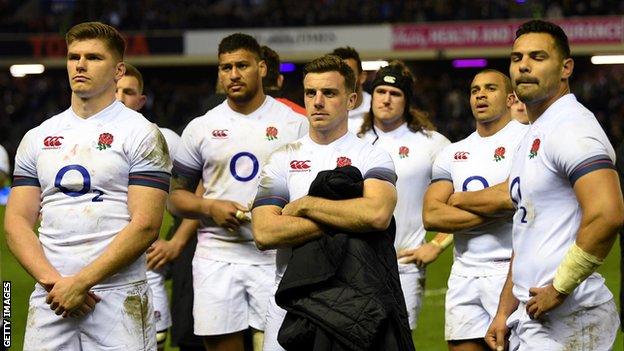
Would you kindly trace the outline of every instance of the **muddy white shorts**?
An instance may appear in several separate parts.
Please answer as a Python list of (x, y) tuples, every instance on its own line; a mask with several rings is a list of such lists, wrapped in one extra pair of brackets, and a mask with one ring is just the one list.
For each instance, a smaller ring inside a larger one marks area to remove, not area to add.
[(501, 292), (507, 276), (507, 273), (503, 274), (486, 276), (464, 276), (451, 273), (448, 282), (448, 289), (446, 294), (445, 311), (445, 340), (460, 340), (479, 339), (484, 338), (492, 319), (496, 313)]
[(157, 332), (165, 331), (172, 325), (168, 298), (165, 286), (165, 279), (163, 274), (159, 271), (147, 270), (146, 275), (148, 284), (152, 292), (153, 297), (154, 315), (155, 328)]
[(24, 350), (108, 350), (131, 351), (156, 350), (156, 333), (153, 321), (153, 312), (151, 292), (146, 281), (108, 288), (93, 289), (94, 293), (102, 299), (89, 314), (78, 318), (57, 316), (45, 301), (48, 293), (41, 286), (37, 284), (30, 298), (24, 345)]
[(527, 315), (525, 303), (521, 303), (516, 311), (508, 318), (507, 323), (511, 330), (510, 343), (510, 350), (515, 351), (541, 350), (546, 351), (561, 351), (565, 350), (586, 351), (606, 351), (612, 349), (619, 326), (619, 318), (615, 303), (612, 299), (607, 302), (593, 307), (576, 309), (572, 311), (565, 303), (559, 307), (547, 313), (538, 320), (533, 320)]

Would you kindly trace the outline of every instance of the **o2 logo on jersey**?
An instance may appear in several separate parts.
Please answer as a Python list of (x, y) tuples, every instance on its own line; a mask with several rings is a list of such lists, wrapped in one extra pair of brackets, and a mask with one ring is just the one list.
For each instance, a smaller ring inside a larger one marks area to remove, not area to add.
[(459, 152), (455, 152), (453, 159), (457, 161), (462, 161), (467, 160), (469, 155), (470, 155), (470, 152), (464, 151), (457, 151)]
[[(255, 178), (259, 171), (259, 162), (256, 156), (249, 152), (239, 152), (233, 156), (230, 162), (229, 169), (230, 167), (230, 172), (235, 179), (242, 182), (247, 182)], [(249, 172), (249, 165), (251, 161), (251, 172)], [(247, 174), (243, 173), (243, 169), (250, 173)], [(243, 168), (242, 170), (239, 168)]]
[[(521, 191), (520, 181), (520, 177), (515, 177), (512, 181), (510, 185), (510, 197), (512, 201), (517, 207), (522, 198)], [(521, 214), (520, 223), (527, 223), (527, 209), (523, 206), (518, 206), (518, 210)], [(514, 196), (514, 191), (517, 186), (516, 196)]]
[[(101, 202), (103, 201), (102, 197), (105, 193), (103, 191), (96, 189), (91, 189), (91, 177), (87, 169), (81, 165), (75, 164), (71, 164), (63, 167), (56, 173), (54, 185), (64, 194), (71, 197), (77, 197), (91, 193), (96, 194), (91, 201), (94, 202)], [(81, 175), (82, 179), (81, 183), (82, 188), (78, 190), (69, 188), (62, 185), (64, 176), (71, 171), (77, 172)]]
[(486, 188), (489, 187), (487, 180), (483, 177), (476, 175), (475, 176), (471, 176), (467, 178), (466, 179), (463, 183), (462, 186), (462, 191), (469, 191), (468, 186), (472, 183), (476, 181), (482, 184), (483, 188), (481, 188), (470, 190), (472, 191), (477, 190), (481, 190)]

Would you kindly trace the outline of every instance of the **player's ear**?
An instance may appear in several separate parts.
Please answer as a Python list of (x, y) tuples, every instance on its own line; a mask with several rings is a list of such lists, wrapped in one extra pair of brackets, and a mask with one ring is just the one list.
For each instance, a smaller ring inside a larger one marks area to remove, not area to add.
[(141, 95), (139, 99), (138, 108), (137, 110), (141, 110), (145, 104), (147, 99), (146, 95)]
[(126, 67), (124, 62), (122, 61), (121, 61), (116, 64), (115, 77), (115, 82), (117, 82), (125, 75), (126, 71)]
[(284, 77), (282, 74), (279, 74), (277, 80), (277, 86), (280, 90), (281, 89), (283, 85)]
[(355, 108), (357, 100), (357, 93), (355, 92), (351, 92), (348, 96), (347, 106), (348, 110), (352, 110)]
[(572, 74), (574, 66), (574, 62), (572, 58), (568, 58), (563, 60), (562, 72), (561, 79), (563, 80), (567, 80)]
[(516, 98), (514, 92), (507, 94), (506, 105), (508, 109), (516, 102)]
[(266, 77), (267, 73), (267, 68), (266, 63), (264, 60), (260, 60), (258, 63), (260, 75), (262, 78)]

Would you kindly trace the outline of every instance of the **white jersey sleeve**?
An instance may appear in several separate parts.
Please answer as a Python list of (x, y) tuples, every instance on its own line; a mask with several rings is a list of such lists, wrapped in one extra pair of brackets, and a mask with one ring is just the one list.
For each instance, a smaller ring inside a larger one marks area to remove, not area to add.
[(176, 151), (176, 155), (173, 157), (174, 161), (174, 171), (192, 179), (200, 179), (204, 161), (203, 160), (201, 152), (202, 144), (202, 138), (200, 126), (200, 116), (191, 121), (184, 130), (181, 137), (180, 143)]
[(546, 159), (550, 161), (555, 169), (564, 173), (568, 178), (572, 185), (582, 176), (594, 170), (605, 168), (610, 168), (615, 169), (615, 153), (605, 134), (597, 124), (596, 120), (588, 118), (582, 119), (579, 118), (571, 123), (567, 121), (557, 128), (557, 138), (551, 138), (547, 139), (544, 149)]
[(166, 128), (159, 128), (165, 139), (167, 143), (168, 148), (170, 157), (173, 162), (173, 158), (174, 159), (176, 152), (181, 140), (181, 137), (175, 132), (170, 129)]
[(130, 159), (129, 166), (129, 180), (128, 185), (138, 185), (155, 187), (169, 192), (169, 181), (171, 169), (171, 161), (168, 151), (166, 141), (156, 125), (152, 123), (149, 127), (137, 134), (128, 145), (127, 153)]
[(18, 148), (15, 159), (14, 176), (13, 186), (29, 185), (36, 186), (40, 186), (39, 182), (36, 164), (37, 152), (35, 145), (37, 138), (35, 137), (36, 131), (35, 129), (28, 131), (22, 139)]
[(263, 169), (258, 187), (258, 192), (253, 204), (253, 208), (265, 205), (273, 205), (283, 207), (290, 202), (290, 198), (287, 181), (288, 157), (288, 149), (291, 145), (286, 145), (272, 153)]
[(363, 179), (365, 180), (371, 178), (387, 181), (394, 185), (396, 185), (397, 178), (395, 170), (395, 166), (390, 155), (384, 150), (378, 147), (372, 146), (372, 149), (367, 160), (368, 160), (368, 164), (363, 167)]
[(453, 181), (451, 171), (451, 162), (452, 144), (443, 148), (437, 155), (433, 164), (432, 169), (432, 182), (434, 182), (442, 180)]
[(0, 172), (4, 172), (5, 174), (9, 174), (10, 172), (10, 168), (9, 157), (7, 152), (5, 148), (1, 145), (0, 146)]

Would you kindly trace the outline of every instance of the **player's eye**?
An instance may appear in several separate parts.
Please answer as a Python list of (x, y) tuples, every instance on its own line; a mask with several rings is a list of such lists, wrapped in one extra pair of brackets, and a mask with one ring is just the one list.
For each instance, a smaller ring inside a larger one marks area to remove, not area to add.
[(313, 90), (306, 90), (305, 92), (305, 96), (311, 98), (315, 96), (316, 94), (317, 93)]

